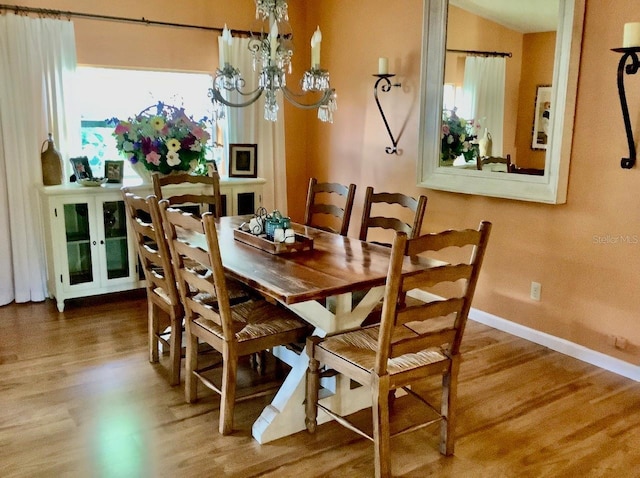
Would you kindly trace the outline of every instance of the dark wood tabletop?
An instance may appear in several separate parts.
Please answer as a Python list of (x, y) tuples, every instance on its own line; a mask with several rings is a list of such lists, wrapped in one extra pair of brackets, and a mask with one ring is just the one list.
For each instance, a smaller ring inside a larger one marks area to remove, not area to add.
[[(217, 223), (223, 264), (227, 272), (241, 281), (285, 304), (293, 304), (313, 300), (317, 300), (344, 293), (367, 289), (384, 284), (389, 264), (390, 248), (296, 224), (291, 224), (295, 232), (313, 238), (313, 250), (275, 255), (269, 253), (235, 239), (233, 231), (252, 216), (233, 216), (220, 218)], [(426, 260), (413, 263), (407, 262), (404, 268), (418, 270), (436, 264)]]

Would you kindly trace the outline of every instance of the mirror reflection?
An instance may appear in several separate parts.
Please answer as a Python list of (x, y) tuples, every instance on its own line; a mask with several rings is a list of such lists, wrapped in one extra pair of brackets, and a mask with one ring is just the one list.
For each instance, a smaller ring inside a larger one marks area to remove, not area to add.
[[(566, 198), (585, 5), (585, 0), (547, 0), (540, 2), (516, 0), (424, 0), (424, 19), (421, 85), (419, 186), (438, 190), (557, 204), (566, 202)], [(553, 2), (555, 12), (547, 20), (558, 27), (554, 34), (553, 27), (525, 27), (507, 23), (489, 14), (488, 5), (500, 4), (498, 11), (519, 10), (529, 23), (541, 7)], [(487, 75), (487, 79), (471, 81), (472, 77), (483, 78), (484, 59), (499, 59), (504, 62), (504, 80)], [(456, 138), (445, 138), (443, 126), (450, 132), (455, 126), (466, 141), (470, 135), (472, 140), (456, 151)], [(467, 50), (508, 53), (512, 55), (474, 54)], [(452, 117), (468, 121), (443, 124), (443, 116), (450, 122)], [(465, 77), (467, 85), (475, 85), (464, 99)], [(478, 92), (491, 89), (485, 98)], [(504, 88), (496, 88), (503, 80)], [(527, 173), (510, 174), (505, 171)]]
[(496, 172), (518, 172), (539, 175), (544, 174), (546, 153), (550, 131), (551, 97), (558, 18), (558, 0), (535, 2), (524, 0), (493, 1), (451, 0), (448, 7), (444, 74), (442, 130), (440, 166)]

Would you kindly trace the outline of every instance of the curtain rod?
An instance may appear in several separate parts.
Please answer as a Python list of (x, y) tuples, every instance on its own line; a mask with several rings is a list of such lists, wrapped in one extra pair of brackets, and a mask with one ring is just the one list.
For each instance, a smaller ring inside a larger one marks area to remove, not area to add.
[[(74, 17), (101, 20), (142, 24), (153, 26), (160, 26), (181, 28), (196, 29), (218, 32), (222, 32), (223, 28), (168, 22), (156, 21), (147, 19), (143, 17), (139, 19), (133, 18), (105, 15), (77, 12), (28, 7), (13, 5), (0, 4), (0, 12), (5, 10), (12, 11), (16, 14), (25, 14), (34, 13), (42, 16), (57, 17), (55, 18), (65, 17), (69, 18)], [(232, 33), (250, 36), (251, 32), (243, 30), (232, 30)]]
[(445, 51), (455, 53), (463, 53), (471, 55), (486, 56), (492, 56), (507, 57), (512, 58), (512, 52), (481, 51), (477, 50), (468, 50), (452, 49), (448, 49)]

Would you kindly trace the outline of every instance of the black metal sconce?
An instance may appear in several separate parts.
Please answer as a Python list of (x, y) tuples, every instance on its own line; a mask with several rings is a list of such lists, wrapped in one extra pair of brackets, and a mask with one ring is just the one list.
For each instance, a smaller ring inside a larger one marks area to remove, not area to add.
[(394, 77), (394, 74), (377, 74), (372, 75), (378, 78), (374, 87), (374, 96), (379, 110), (385, 125), (387, 131), (392, 141), (392, 146), (384, 148), (387, 154), (398, 154), (397, 144), (399, 139), (395, 139), (391, 131), (385, 115), (381, 106), (378, 96), (378, 86), (382, 83), (381, 87), (380, 87), (383, 92), (389, 92), (392, 87), (401, 87), (400, 83), (392, 84), (390, 78)]
[(640, 61), (638, 57), (638, 52), (640, 52), (640, 47), (627, 47), (623, 48), (616, 48), (612, 50), (623, 54), (618, 66), (617, 73), (617, 82), (623, 117), (629, 150), (629, 158), (621, 158), (621, 167), (625, 169), (630, 169), (636, 164), (636, 150), (626, 97), (624, 85), (624, 74), (632, 75), (637, 73), (640, 68)]

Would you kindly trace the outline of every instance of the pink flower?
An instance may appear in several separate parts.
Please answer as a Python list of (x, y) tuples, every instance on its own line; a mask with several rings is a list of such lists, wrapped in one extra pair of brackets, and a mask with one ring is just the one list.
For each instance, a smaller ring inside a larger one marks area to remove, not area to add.
[(120, 135), (127, 133), (130, 131), (130, 125), (128, 124), (118, 123), (118, 124), (115, 129), (115, 134)]
[(159, 164), (161, 157), (157, 152), (153, 151), (152, 151), (146, 155), (146, 159), (148, 163), (155, 164), (153, 165), (159, 166)]
[(206, 133), (205, 132), (200, 126), (195, 126), (192, 130), (191, 132), (196, 139), (201, 140)]

